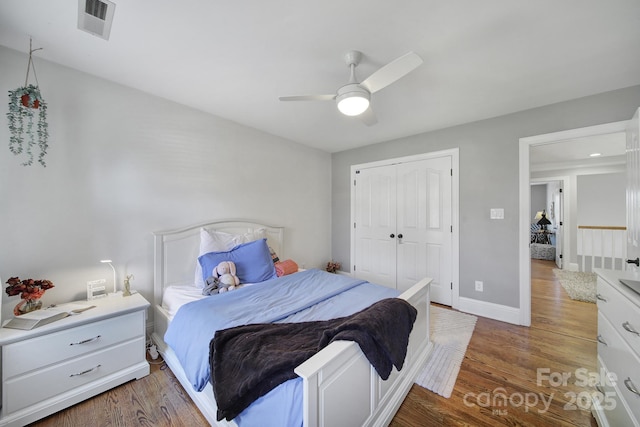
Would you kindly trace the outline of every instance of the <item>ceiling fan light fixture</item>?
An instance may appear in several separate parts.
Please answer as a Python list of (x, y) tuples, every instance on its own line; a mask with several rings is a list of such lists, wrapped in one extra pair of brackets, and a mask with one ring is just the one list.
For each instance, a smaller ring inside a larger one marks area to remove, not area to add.
[(360, 51), (350, 51), (343, 57), (350, 71), (349, 82), (340, 88), (335, 95), (309, 95), (280, 97), (280, 101), (322, 101), (335, 100), (339, 111), (346, 116), (360, 116), (359, 118), (366, 126), (371, 126), (377, 123), (376, 116), (370, 107), (370, 99), (372, 95), (397, 81), (412, 71), (423, 63), (423, 59), (412, 51), (388, 63), (377, 70), (363, 81), (358, 82), (355, 71), (363, 56)]
[(348, 84), (339, 89), (336, 99), (338, 108), (341, 113), (348, 116), (357, 116), (363, 113), (368, 109), (370, 100), (370, 93), (357, 84)]

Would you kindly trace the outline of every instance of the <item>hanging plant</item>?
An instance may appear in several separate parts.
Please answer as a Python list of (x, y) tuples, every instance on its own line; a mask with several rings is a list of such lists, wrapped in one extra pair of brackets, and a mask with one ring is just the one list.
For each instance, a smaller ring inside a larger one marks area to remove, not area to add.
[[(33, 163), (34, 148), (37, 144), (40, 151), (38, 161), (42, 166), (47, 167), (44, 160), (48, 147), (48, 140), (47, 105), (40, 92), (38, 85), (28, 84), (29, 71), (32, 67), (37, 84), (37, 78), (31, 55), (36, 49), (30, 49), (25, 85), (9, 92), (9, 110), (7, 114), (10, 134), (9, 149), (15, 156), (25, 153), (27, 159), (22, 166), (27, 166)], [(34, 127), (34, 119), (37, 111), (37, 123)]]
[[(33, 148), (37, 144), (40, 150), (38, 161), (46, 167), (44, 159), (47, 152), (48, 144), (48, 124), (46, 120), (47, 105), (41, 95), (38, 87), (33, 85), (18, 88), (9, 92), (9, 112), (7, 113), (10, 135), (9, 149), (15, 156), (25, 152), (27, 159), (23, 164), (25, 166), (31, 165), (33, 161)], [(34, 130), (34, 117), (38, 111), (37, 125)], [(25, 144), (25, 135), (27, 139)]]

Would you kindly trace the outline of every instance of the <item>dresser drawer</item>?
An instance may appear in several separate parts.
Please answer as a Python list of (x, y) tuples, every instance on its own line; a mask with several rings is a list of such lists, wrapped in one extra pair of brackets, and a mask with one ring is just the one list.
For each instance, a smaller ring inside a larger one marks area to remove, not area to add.
[[(626, 402), (620, 398), (621, 394), (619, 390), (620, 383), (618, 381), (617, 387), (610, 383), (601, 384), (597, 386), (598, 391), (601, 392), (603, 397), (601, 402), (594, 402), (593, 408), (598, 415), (606, 418), (606, 423), (609, 427), (628, 426), (640, 426), (637, 420), (632, 419), (631, 411)], [(600, 358), (598, 358), (598, 365), (599, 371), (607, 375), (608, 373)]]
[(145, 340), (143, 336), (132, 341), (121, 343), (112, 347), (36, 371), (13, 378), (4, 383), (3, 397), (4, 401), (2, 409), (5, 414), (11, 413), (26, 407), (40, 403), (50, 398), (59, 396), (63, 393), (95, 381), (145, 360), (144, 350), (145, 346)]
[(144, 338), (144, 312), (136, 312), (125, 315), (78, 326), (74, 328), (14, 343), (3, 347), (3, 380), (51, 365), (96, 351), (113, 346), (118, 343), (138, 337)]
[(640, 360), (637, 356), (625, 342), (616, 331), (613, 325), (599, 311), (598, 316), (598, 355), (608, 371), (615, 375), (616, 390), (623, 399), (636, 420), (640, 420), (640, 396), (632, 392), (629, 387), (633, 387), (635, 384), (635, 389), (640, 389)]
[(602, 313), (611, 323), (636, 354), (640, 356), (640, 336), (636, 333), (630, 332), (634, 330), (640, 334), (640, 310), (618, 291), (601, 278), (598, 278), (597, 290), (598, 296), (598, 311)]

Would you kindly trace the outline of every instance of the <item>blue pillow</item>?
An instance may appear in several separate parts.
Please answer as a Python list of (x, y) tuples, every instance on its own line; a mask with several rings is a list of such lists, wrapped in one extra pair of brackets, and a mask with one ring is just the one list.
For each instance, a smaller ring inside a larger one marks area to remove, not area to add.
[(206, 283), (206, 279), (211, 276), (213, 270), (221, 261), (233, 261), (236, 266), (236, 273), (241, 283), (257, 283), (277, 277), (275, 268), (270, 251), (265, 238), (238, 245), (229, 251), (219, 252), (209, 252), (199, 257), (198, 260), (202, 268), (203, 279)]

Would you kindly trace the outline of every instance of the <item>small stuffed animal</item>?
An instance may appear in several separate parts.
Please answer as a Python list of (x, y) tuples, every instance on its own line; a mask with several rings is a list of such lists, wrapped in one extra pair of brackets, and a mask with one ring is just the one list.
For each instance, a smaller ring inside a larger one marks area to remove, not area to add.
[(204, 289), (203, 287), (202, 294), (205, 295), (214, 295), (219, 293), (219, 280), (215, 277), (211, 276), (206, 279)]
[(235, 289), (240, 283), (239, 279), (236, 274), (236, 266), (234, 262), (230, 261), (222, 261), (213, 269), (212, 274), (213, 277), (218, 279), (218, 293), (221, 293)]

